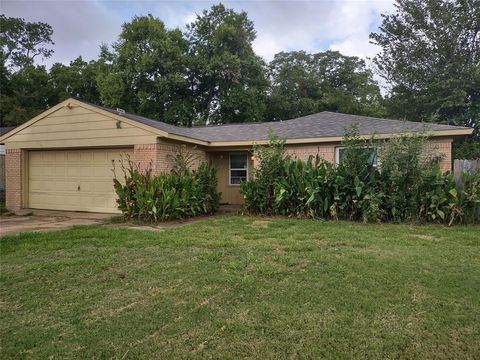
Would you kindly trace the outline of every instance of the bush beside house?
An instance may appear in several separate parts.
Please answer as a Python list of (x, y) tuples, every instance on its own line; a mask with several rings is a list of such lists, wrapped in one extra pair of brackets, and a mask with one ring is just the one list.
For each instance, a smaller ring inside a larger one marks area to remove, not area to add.
[(454, 159), (473, 160), (480, 159), (480, 139), (475, 139), (473, 140), (460, 142), (453, 147), (453, 155)]
[(194, 159), (191, 154), (186, 152), (185, 147), (180, 147), (178, 153), (172, 156), (175, 164), (171, 173), (164, 173), (157, 175), (153, 175), (151, 170), (140, 171), (130, 159), (126, 159), (122, 167), (123, 178), (114, 178), (114, 187), (118, 197), (118, 207), (122, 212), (126, 219), (136, 219), (147, 222), (155, 222), (179, 219), (200, 215), (213, 214), (219, 208), (220, 195), (217, 191), (217, 181), (216, 170), (209, 162), (204, 162), (194, 171), (190, 171), (190, 165)]
[[(378, 222), (393, 221), (399, 222), (404, 221), (438, 222), (449, 224), (474, 221), (480, 202), (480, 173), (465, 176), (465, 186), (461, 191), (457, 189), (452, 175), (442, 173), (439, 166), (440, 157), (428, 146), (425, 138), (421, 136), (401, 136), (382, 143), (361, 139), (356, 130), (352, 129), (343, 140), (344, 150), (342, 160), (338, 166), (334, 166), (318, 157), (311, 157), (306, 161), (291, 158), (284, 153), (284, 141), (273, 137), (268, 147), (257, 147), (254, 152), (259, 164), (255, 171), (252, 179), (242, 185), (241, 190), (245, 200), (244, 208), (249, 213), (265, 215), (279, 215), (331, 219), (346, 219)], [(371, 149), (378, 149), (381, 161), (373, 160), (377, 155)]]

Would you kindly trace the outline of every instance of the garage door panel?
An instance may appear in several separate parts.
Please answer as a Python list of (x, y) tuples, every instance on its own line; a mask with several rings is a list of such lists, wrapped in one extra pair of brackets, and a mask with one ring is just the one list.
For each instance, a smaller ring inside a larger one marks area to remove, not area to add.
[(117, 162), (123, 157), (134, 155), (131, 149), (106, 149), (101, 150), (73, 150), (51, 151), (30, 151), (29, 156), (29, 207), (36, 208), (62, 210), (106, 212), (118, 213), (116, 201), (116, 196), (113, 186), (113, 161)]
[(36, 167), (30, 167), (29, 172), (30, 176), (35, 177), (44, 176), (42, 175), (46, 172), (45, 171), (43, 167), (34, 166)]
[(66, 176), (66, 169), (63, 167), (54, 167), (54, 172), (56, 176), (64, 178), (62, 177)]
[(42, 159), (43, 155), (42, 153), (36, 152), (31, 152), (29, 157), (31, 161), (36, 161), (40, 159)]

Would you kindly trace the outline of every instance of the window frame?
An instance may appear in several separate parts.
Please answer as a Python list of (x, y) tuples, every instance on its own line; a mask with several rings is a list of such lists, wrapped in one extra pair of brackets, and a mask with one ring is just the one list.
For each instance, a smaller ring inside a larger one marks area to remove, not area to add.
[[(366, 146), (363, 148), (370, 149), (375, 149), (376, 151), (376, 160), (377, 160), (375, 164), (372, 164), (373, 167), (376, 168), (381, 164), (381, 161), (378, 152), (379, 147), (377, 146)], [(345, 149), (345, 146), (336, 146), (335, 149), (335, 164), (337, 167), (340, 163), (340, 151), (341, 149)]]
[[(249, 177), (249, 168), (248, 153), (238, 152), (232, 152), (234, 153), (229, 153), (228, 162), (229, 160), (229, 186), (233, 186), (238, 187), (240, 186), (242, 182), (238, 184), (232, 184), (232, 170), (245, 170), (246, 172), (246, 180), (244, 181), (248, 181)], [(246, 159), (246, 168), (232, 168), (231, 165), (231, 159), (232, 155), (244, 155)]]

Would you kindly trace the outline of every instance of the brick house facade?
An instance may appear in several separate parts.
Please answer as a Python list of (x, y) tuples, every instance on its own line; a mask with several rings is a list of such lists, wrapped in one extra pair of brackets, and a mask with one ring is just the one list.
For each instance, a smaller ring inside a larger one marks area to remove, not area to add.
[[(232, 174), (240, 171), (232, 168), (231, 156), (240, 154), (245, 160), (245, 174), (250, 175), (252, 168), (256, 166), (256, 159), (251, 155), (254, 144), (267, 144), (270, 129), (286, 140), (286, 154), (305, 161), (310, 155), (317, 155), (329, 162), (336, 163), (336, 150), (341, 144), (343, 130), (334, 129), (337, 123), (347, 126), (350, 121), (357, 120), (366, 137), (374, 133), (384, 139), (395, 136), (395, 132), (388, 133), (389, 127), (399, 129), (399, 122), (341, 114), (323, 113), (283, 122), (234, 125), (185, 129), (129, 114), (120, 113), (115, 110), (99, 107), (69, 99), (35, 118), (1, 138), (6, 145), (6, 207), (13, 211), (33, 206), (50, 209), (112, 212), (116, 211), (111, 190), (111, 164), (127, 154), (141, 171), (151, 169), (154, 174), (171, 171), (174, 161), (172, 156), (180, 146), (185, 146), (188, 151), (195, 153), (194, 170), (203, 161), (212, 161), (218, 168), (218, 188), (223, 194), (223, 203), (242, 203), (238, 184), (232, 182)], [(472, 129), (433, 124), (429, 131), (429, 148), (443, 155), (440, 168), (444, 171), (451, 171), (452, 161), (452, 142), (471, 133)], [(407, 131), (420, 131), (417, 123), (407, 123)], [(328, 125), (327, 135), (322, 135)]]

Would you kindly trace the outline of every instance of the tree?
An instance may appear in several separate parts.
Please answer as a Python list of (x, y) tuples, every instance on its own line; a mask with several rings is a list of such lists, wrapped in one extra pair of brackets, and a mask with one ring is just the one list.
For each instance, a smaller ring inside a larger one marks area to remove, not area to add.
[(100, 65), (98, 61), (85, 62), (81, 57), (78, 58), (70, 62), (69, 66), (59, 63), (55, 63), (50, 70), (50, 82), (54, 90), (56, 97), (55, 103), (60, 102), (70, 97), (74, 97), (94, 103), (98, 102), (100, 97), (97, 87), (96, 79), (100, 72)]
[(6, 17), (3, 13), (0, 17), (0, 46), (2, 55), (2, 59), (9, 67), (18, 68), (22, 68), (29, 65), (32, 65), (36, 57), (49, 58), (54, 51), (47, 47), (54, 44), (51, 38), (53, 31), (52, 27), (46, 23), (38, 22), (34, 23), (28, 22), (21, 18), (16, 18)]
[(195, 100), (195, 111), (198, 122), (208, 124), (258, 121), (262, 120), (265, 109), (265, 92), (267, 85), (264, 69), (264, 62), (253, 52), (252, 43), (256, 36), (253, 23), (244, 12), (238, 13), (219, 4), (197, 16), (196, 20), (187, 26), (187, 38), (190, 43), (188, 75), (189, 84)]
[(19, 125), (47, 108), (52, 100), (52, 93), (48, 78), (48, 73), (44, 66), (35, 66), (34, 61), (37, 57), (48, 58), (54, 52), (47, 47), (54, 44), (51, 38), (53, 31), (50, 25), (43, 23), (36, 23), (26, 22), (20, 18), (10, 18), (0, 15), (0, 67), (0, 126), (12, 126)]
[(382, 99), (378, 85), (374, 80), (372, 72), (367, 67), (364, 61), (356, 57), (345, 56), (337, 52), (330, 51), (313, 54), (309, 54), (303, 51), (277, 53), (269, 66), (269, 74), (271, 82), (267, 119), (272, 120), (278, 120), (287, 119), (327, 110), (364, 115), (381, 116), (383, 112), (381, 104)]
[(179, 30), (168, 30), (160, 19), (149, 16), (135, 17), (132, 22), (124, 24), (118, 42), (113, 45), (113, 51), (109, 53), (103, 49), (103, 57), (106, 63), (111, 60), (111, 70), (98, 76), (97, 83), (101, 99), (107, 106), (117, 107), (155, 119), (178, 125), (191, 125), (194, 116), (192, 112), (191, 99), (187, 86), (185, 56), (187, 49), (187, 43)]
[(383, 15), (383, 20), (379, 33), (372, 33), (370, 37), (373, 43), (381, 46), (381, 51), (375, 59), (375, 63), (382, 75), (391, 87), (391, 93), (387, 101), (387, 107), (390, 114), (413, 121), (428, 121), (459, 125), (474, 126), (479, 132), (480, 104), (480, 0), (397, 0), (395, 13)]
[(2, 90), (0, 100), (0, 106), (1, 126), (17, 126), (39, 114), (50, 106), (55, 103), (54, 91), (49, 82), (49, 75), (44, 66), (39, 66), (27, 65), (22, 69), (14, 73), (8, 74), (8, 79), (4, 85), (2, 85)]

